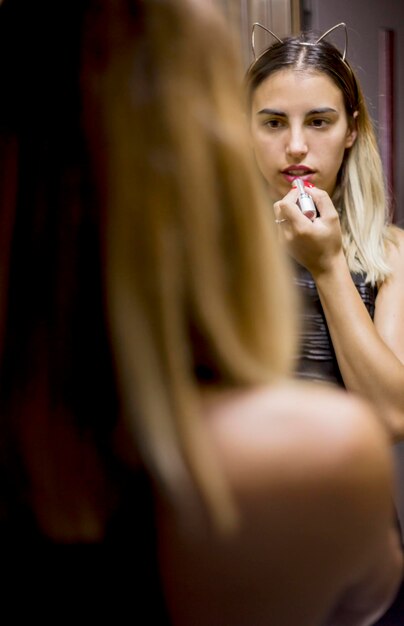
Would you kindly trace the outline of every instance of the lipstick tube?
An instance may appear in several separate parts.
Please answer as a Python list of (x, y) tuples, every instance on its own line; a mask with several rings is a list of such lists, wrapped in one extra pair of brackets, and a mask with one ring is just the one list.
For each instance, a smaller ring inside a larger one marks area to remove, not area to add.
[(313, 221), (317, 214), (316, 208), (312, 198), (306, 191), (303, 181), (299, 178), (295, 178), (293, 182), (293, 186), (297, 187), (299, 194), (298, 198), (297, 203), (300, 209), (305, 216)]

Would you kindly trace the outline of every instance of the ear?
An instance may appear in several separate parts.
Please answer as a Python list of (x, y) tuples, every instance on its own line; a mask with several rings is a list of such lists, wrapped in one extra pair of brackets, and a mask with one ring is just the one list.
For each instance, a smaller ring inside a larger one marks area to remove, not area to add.
[(357, 130), (357, 126), (356, 119), (358, 116), (358, 111), (354, 111), (353, 118), (348, 127), (346, 138), (345, 148), (351, 148), (355, 142), (358, 133)]

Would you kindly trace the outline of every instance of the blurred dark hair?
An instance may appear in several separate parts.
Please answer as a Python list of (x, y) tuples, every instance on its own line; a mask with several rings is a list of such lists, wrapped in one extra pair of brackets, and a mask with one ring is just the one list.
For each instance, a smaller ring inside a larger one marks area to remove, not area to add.
[[(83, 34), (90, 3), (76, 0), (66, 2), (6, 0), (0, 8), (0, 77), (3, 95), (0, 101), (0, 156), (1, 170), (0, 225), (2, 246), (1, 257), (0, 332), (0, 430), (8, 435), (1, 437), (1, 479), (8, 493), (21, 500), (11, 505), (32, 507), (32, 501), (52, 512), (51, 499), (66, 500), (65, 509), (76, 512), (92, 492), (97, 503), (91, 505), (102, 509), (108, 499), (96, 491), (103, 461), (86, 452), (88, 448), (102, 451), (114, 428), (118, 407), (110, 348), (103, 316), (101, 232), (103, 228), (103, 211), (94, 177), (84, 125), (81, 56)], [(64, 494), (55, 498), (63, 483)]]

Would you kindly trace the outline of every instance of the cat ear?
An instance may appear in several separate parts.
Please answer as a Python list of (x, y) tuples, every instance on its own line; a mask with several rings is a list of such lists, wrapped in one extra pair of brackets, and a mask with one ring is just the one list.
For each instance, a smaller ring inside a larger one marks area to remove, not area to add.
[(261, 24), (257, 22), (255, 22), (252, 26), (251, 38), (251, 42), (252, 50), (254, 56), (254, 60), (256, 60), (260, 55), (256, 53), (255, 42), (255, 32), (256, 28), (260, 28), (265, 31), (269, 34), (280, 43), (282, 44), (283, 42), (278, 36), (269, 29)]
[[(324, 33), (314, 42), (301, 42), (301, 45), (306, 46), (312, 46), (317, 44), (330, 35), (331, 33), (340, 28), (342, 28), (345, 36), (344, 49), (341, 55), (342, 61), (345, 61), (348, 45), (348, 36), (346, 24), (343, 22), (337, 24), (329, 29)], [(258, 22), (257, 22), (252, 25), (251, 44), (255, 61), (261, 55), (256, 53), (255, 34), (256, 27), (265, 31), (280, 43), (282, 44), (283, 40), (281, 39), (272, 31)]]
[(345, 61), (348, 45), (348, 36), (346, 24), (342, 22), (332, 27), (319, 37), (315, 43), (316, 44), (317, 44), (338, 28), (342, 28), (345, 36), (345, 43), (343, 52), (341, 56), (342, 56), (342, 61)]

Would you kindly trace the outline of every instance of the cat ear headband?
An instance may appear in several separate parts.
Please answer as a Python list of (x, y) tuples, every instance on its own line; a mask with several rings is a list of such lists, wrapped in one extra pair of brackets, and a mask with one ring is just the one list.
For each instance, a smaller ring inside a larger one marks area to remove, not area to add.
[[(325, 38), (331, 33), (337, 29), (342, 27), (345, 37), (345, 43), (343, 52), (341, 56), (343, 62), (345, 62), (348, 44), (348, 36), (346, 24), (342, 22), (330, 28), (315, 41), (313, 42), (300, 42), (300, 45), (305, 46), (314, 46), (321, 42)], [(283, 43), (283, 40), (279, 38), (276, 34), (266, 27), (259, 23), (255, 22), (252, 27), (251, 40), (251, 44), (255, 62), (265, 51), (258, 55), (256, 54), (255, 43), (255, 34), (256, 28), (260, 28), (265, 31), (281, 44)]]

